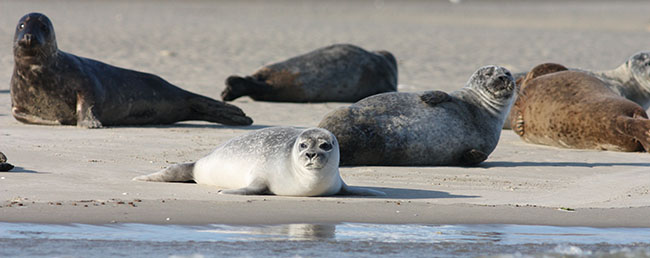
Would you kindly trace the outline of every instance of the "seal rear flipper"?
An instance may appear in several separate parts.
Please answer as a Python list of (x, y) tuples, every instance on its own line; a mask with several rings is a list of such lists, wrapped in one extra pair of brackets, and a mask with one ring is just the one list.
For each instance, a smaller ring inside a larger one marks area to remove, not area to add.
[(641, 112), (637, 113), (632, 117), (619, 116), (616, 120), (616, 128), (619, 132), (629, 136), (633, 138), (641, 144), (643, 148), (646, 152), (650, 152), (650, 122), (644, 112), (640, 111)]
[(186, 163), (182, 164), (176, 164), (172, 166), (158, 172), (154, 173), (148, 175), (138, 176), (131, 180), (138, 181), (143, 181), (166, 182), (186, 182), (194, 180), (193, 171), (195, 163)]
[(245, 195), (264, 195), (271, 194), (266, 183), (266, 182), (259, 180), (255, 180), (249, 185), (243, 188), (235, 189), (223, 190), (219, 190), (219, 194), (224, 194)]
[(379, 191), (371, 189), (364, 188), (358, 187), (353, 187), (349, 186), (344, 183), (341, 188), (339, 192), (335, 195), (348, 195), (369, 196), (386, 196), (386, 193)]
[(474, 166), (484, 161), (488, 158), (487, 154), (481, 151), (475, 149), (471, 149), (471, 150), (465, 152), (460, 159), (460, 165), (469, 166)]
[(271, 87), (264, 82), (260, 82), (254, 78), (250, 76), (242, 77), (233, 75), (227, 78), (225, 83), (227, 88), (223, 91), (222, 90), (221, 96), (223, 101), (231, 101), (243, 96), (246, 96), (254, 93), (258, 93), (266, 91)]
[(446, 92), (440, 91), (428, 91), (424, 93), (420, 96), (421, 100), (430, 106), (436, 106), (436, 105), (450, 100), (451, 98)]
[(187, 101), (190, 102), (190, 107), (192, 111), (189, 120), (201, 120), (229, 125), (250, 125), (254, 121), (249, 117), (238, 107), (230, 104), (218, 101), (202, 96), (197, 95)]

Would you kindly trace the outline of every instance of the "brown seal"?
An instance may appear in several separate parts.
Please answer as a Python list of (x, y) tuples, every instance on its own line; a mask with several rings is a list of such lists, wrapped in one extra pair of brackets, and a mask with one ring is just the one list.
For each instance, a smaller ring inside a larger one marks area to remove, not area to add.
[(11, 83), (12, 112), (14, 117), (23, 123), (57, 125), (76, 125), (81, 127), (96, 128), (105, 125), (124, 125), (169, 124), (180, 121), (191, 120), (202, 120), (230, 125), (250, 125), (252, 121), (242, 110), (235, 106), (221, 102), (183, 90), (154, 75), (120, 68), (64, 52), (58, 49), (52, 23), (45, 15), (38, 13), (30, 13), (21, 18), (16, 29), (13, 48), (15, 65)]
[(602, 80), (585, 72), (568, 70), (563, 66), (556, 64), (544, 64), (534, 68), (522, 83), (518, 97), (511, 110), (511, 125), (514, 131), (526, 141), (533, 143), (569, 148), (609, 150), (620, 151), (636, 151), (650, 149), (650, 121), (644, 109), (636, 103), (621, 96), (608, 87)]
[(0, 172), (4, 172), (9, 171), (15, 167), (9, 163), (7, 163), (7, 159), (5, 155), (1, 152), (0, 153)]
[(359, 47), (348, 44), (335, 44), (287, 60), (262, 67), (251, 76), (242, 77), (236, 76), (230, 76), (226, 81), (226, 88), (222, 93), (222, 99), (227, 102), (243, 96), (250, 96), (253, 100), (287, 102), (354, 102), (369, 96), (385, 92), (393, 92), (397, 90), (397, 64), (393, 55), (386, 51), (369, 52)]

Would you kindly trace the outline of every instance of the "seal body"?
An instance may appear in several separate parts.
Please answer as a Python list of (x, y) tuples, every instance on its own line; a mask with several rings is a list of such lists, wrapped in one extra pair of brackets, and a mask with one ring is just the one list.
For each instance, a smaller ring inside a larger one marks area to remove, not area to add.
[(15, 167), (9, 163), (7, 163), (7, 158), (1, 151), (0, 153), (0, 172), (4, 172), (9, 171)]
[(339, 162), (339, 150), (336, 138), (329, 131), (319, 128), (299, 129), (288, 127), (273, 127), (259, 130), (234, 138), (219, 146), (210, 154), (194, 163), (175, 165), (159, 172), (134, 178), (134, 180), (149, 181), (186, 181), (193, 180), (198, 183), (217, 186), (229, 189), (220, 192), (228, 194), (269, 194), (292, 196), (322, 196), (338, 194), (375, 195), (384, 195), (384, 193), (373, 190), (347, 186), (341, 179), (338, 166)]
[(441, 91), (433, 91), (418, 93), (385, 93), (369, 97), (350, 106), (337, 109), (325, 116), (318, 126), (331, 131), (340, 142), (342, 165), (474, 165), (484, 161), (495, 148), (500, 136), (501, 127), (513, 99), (515, 86), (513, 76), (504, 68), (496, 66), (485, 66), (476, 71), (463, 89), (448, 94)]
[[(614, 69), (602, 71), (591, 71), (583, 69), (569, 69), (565, 67), (561, 70), (571, 70), (584, 72), (601, 80), (604, 85), (618, 95), (623, 97), (636, 103), (646, 110), (650, 108), (650, 51), (642, 51), (630, 56), (625, 62)], [(521, 86), (524, 80), (531, 77), (537, 77), (540, 73), (545, 74), (558, 71), (546, 70), (544, 66), (551, 65), (549, 69), (553, 69), (557, 64), (546, 63), (537, 66), (528, 73), (521, 73), (514, 75), (517, 80), (517, 85)], [(511, 129), (512, 119), (513, 115), (509, 115), (508, 119), (504, 125), (503, 129)], [(536, 74), (530, 75), (533, 70), (537, 70)]]
[(30, 13), (21, 18), (16, 29), (13, 48), (15, 65), (11, 83), (12, 113), (15, 118), (23, 123), (58, 125), (77, 125), (82, 127), (95, 128), (105, 125), (126, 125), (167, 124), (187, 120), (202, 120), (231, 125), (249, 125), (253, 121), (237, 107), (183, 90), (154, 75), (120, 68), (64, 52), (58, 49), (52, 24), (44, 14)]
[(527, 142), (567, 148), (592, 149), (622, 151), (636, 151), (650, 148), (650, 122), (644, 109), (636, 103), (621, 96), (615, 92), (604, 82), (599, 78), (584, 72), (568, 70), (561, 71), (527, 77), (522, 84), (519, 97), (513, 106), (511, 113), (513, 130)]
[(277, 63), (265, 66), (260, 69), (251, 76), (242, 77), (236, 76), (230, 76), (226, 81), (226, 88), (222, 93), (223, 101), (230, 101), (243, 96), (250, 96), (253, 100), (288, 102), (355, 102), (365, 97), (380, 93), (397, 91), (397, 64), (393, 55), (386, 51), (368, 52), (356, 46), (347, 44), (338, 44), (326, 47)]

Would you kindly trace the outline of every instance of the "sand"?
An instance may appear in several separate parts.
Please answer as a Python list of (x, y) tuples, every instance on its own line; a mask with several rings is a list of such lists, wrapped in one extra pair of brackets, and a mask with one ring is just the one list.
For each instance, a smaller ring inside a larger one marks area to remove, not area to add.
[(356, 1), (4, 1), (0, 2), (0, 112), (0, 149), (16, 167), (12, 172), (0, 173), (0, 222), (104, 223), (123, 222), (190, 224), (223, 223), (249, 224), (270, 223), (348, 222), (461, 224), (486, 223), (591, 226), (650, 227), (650, 154), (561, 149), (524, 143), (511, 131), (502, 132), (500, 143), (485, 163), (475, 168), (446, 167), (344, 167), (340, 170), (346, 183), (386, 191), (387, 198), (345, 197), (323, 197), (311, 198), (219, 195), (215, 187), (194, 184), (134, 182), (131, 177), (156, 171), (175, 163), (193, 161), (209, 153), (217, 145), (236, 135), (268, 126), (316, 126), (324, 115), (345, 103), (300, 104), (257, 102), (245, 97), (234, 102), (256, 121), (250, 127), (232, 127), (202, 122), (186, 122), (168, 126), (118, 127), (90, 130), (67, 126), (37, 126), (18, 123), (11, 115), (9, 84), (13, 67), (11, 43), (16, 23), (22, 15), (34, 11), (46, 13), (55, 25), (59, 49), (122, 67), (158, 74), (177, 86), (218, 99), (225, 79), (230, 74), (248, 75), (261, 66), (334, 43), (353, 43), (370, 50), (387, 49), (398, 58), (400, 91), (459, 90), (478, 67), (494, 63), (518, 72), (547, 61), (593, 70), (613, 69), (636, 51), (647, 50), (650, 39), (650, 5), (643, 1), (464, 1), (457, 5), (444, 1)]

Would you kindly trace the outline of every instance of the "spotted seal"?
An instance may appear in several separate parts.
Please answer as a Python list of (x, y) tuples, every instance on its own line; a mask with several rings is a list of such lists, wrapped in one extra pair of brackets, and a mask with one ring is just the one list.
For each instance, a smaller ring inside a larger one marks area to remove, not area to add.
[(485, 66), (477, 70), (471, 77), (463, 89), (448, 94), (441, 91), (432, 91), (416, 93), (384, 93), (369, 97), (350, 106), (337, 109), (326, 115), (318, 126), (331, 131), (339, 140), (341, 151), (341, 165), (475, 165), (485, 160), (495, 148), (500, 136), (501, 128), (514, 96), (515, 83), (511, 74), (507, 69), (497, 66)]
[(58, 49), (53, 26), (49, 18), (39, 13), (29, 13), (21, 18), (16, 28), (13, 47), (15, 65), (11, 83), (12, 114), (17, 120), (24, 123), (52, 125), (75, 125), (88, 128), (95, 128), (111, 125), (167, 124), (187, 120), (202, 120), (230, 125), (249, 125), (253, 121), (238, 107), (186, 91), (171, 84), (155, 75), (115, 67), (101, 62), (67, 53)]
[(570, 70), (558, 64), (544, 64), (532, 69), (532, 73), (522, 83), (519, 96), (511, 110), (511, 125), (513, 129), (523, 140), (533, 143), (568, 148), (608, 150), (619, 151), (636, 151), (650, 149), (650, 121), (643, 107), (614, 91), (606, 82), (592, 74), (580, 71)]
[(242, 77), (233, 75), (227, 78), (225, 90), (221, 93), (223, 101), (230, 101), (243, 96), (249, 96), (255, 100), (285, 102), (355, 102), (368, 96), (380, 93), (397, 91), (397, 63), (393, 55), (387, 51), (369, 52), (359, 47), (348, 44), (335, 44), (280, 62), (268, 65), (261, 68), (251, 76)]
[(217, 186), (227, 188), (219, 193), (247, 195), (268, 194), (291, 196), (323, 196), (339, 194), (362, 195), (386, 195), (382, 192), (369, 189), (348, 186), (342, 180), (339, 173), (339, 148), (337, 140), (329, 131), (319, 128), (300, 129), (289, 127), (269, 127), (236, 137), (219, 146), (209, 155), (193, 163), (178, 164), (153, 174), (135, 177), (134, 180), (168, 182), (193, 180), (198, 183)]

